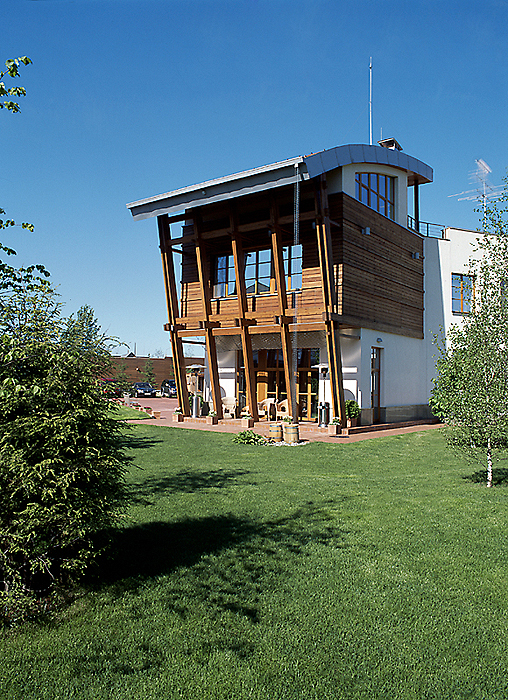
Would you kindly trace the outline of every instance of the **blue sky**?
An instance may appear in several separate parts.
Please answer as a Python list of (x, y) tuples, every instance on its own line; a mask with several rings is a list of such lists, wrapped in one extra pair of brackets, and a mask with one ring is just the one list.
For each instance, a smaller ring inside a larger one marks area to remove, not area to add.
[(93, 307), (104, 329), (144, 355), (161, 351), (169, 354), (169, 338), (162, 328), (166, 315), (155, 219), (133, 223), (125, 203), (242, 170), (344, 144), (369, 142), (369, 58), (373, 59), (373, 140), (394, 136), (407, 152), (434, 167), (434, 182), (421, 188), (421, 219), (446, 225), (475, 229), (479, 225), (474, 203), (447, 196), (473, 188), (470, 177), (478, 157), (490, 164), (492, 184), (501, 184), (507, 169), (508, 64), (507, 55), (508, 0), (478, 2), (318, 0), (16, 0), (3, 19), (2, 60), (27, 54), (33, 61), (18, 82), (27, 89), (20, 114), (0, 113), (2, 136), (0, 204), (11, 218), (35, 223), (35, 234), (17, 229), (4, 233), (2, 241), (18, 250), (18, 263), (42, 262), (50, 271), (69, 315), (85, 303)]

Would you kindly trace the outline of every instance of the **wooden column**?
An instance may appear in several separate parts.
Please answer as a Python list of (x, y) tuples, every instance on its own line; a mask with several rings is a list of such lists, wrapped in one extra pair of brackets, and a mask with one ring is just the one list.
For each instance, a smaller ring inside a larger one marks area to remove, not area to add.
[(246, 317), (247, 307), (247, 298), (245, 280), (245, 265), (243, 249), (240, 236), (237, 230), (235, 214), (231, 214), (232, 236), (232, 248), (234, 261), (237, 293), (240, 328), (246, 381), (247, 404), (254, 421), (259, 421), (256, 386), (256, 380), (252, 347), (252, 342), (248, 330), (249, 321)]
[(323, 303), (324, 309), (323, 318), (326, 328), (326, 337), (331, 390), (333, 415), (340, 418), (341, 424), (345, 426), (346, 419), (345, 414), (341, 351), (339, 329), (339, 324), (336, 318), (336, 298), (333, 265), (333, 257), (327, 193), (326, 176), (321, 174), (319, 188), (316, 192), (316, 208), (317, 218), (316, 225), (320, 268), (323, 293)]
[(195, 212), (193, 216), (195, 239), (195, 248), (199, 280), (203, 304), (203, 314), (208, 363), (210, 375), (213, 405), (219, 419), (223, 419), (223, 414), (219, 379), (217, 355), (215, 338), (213, 334), (213, 329), (214, 325), (210, 321), (211, 312), (210, 289), (209, 263), (204, 243), (201, 238), (200, 231), (201, 220), (199, 212)]
[(291, 408), (291, 413), (294, 422), (298, 422), (298, 414), (296, 396), (296, 368), (293, 368), (293, 358), (292, 347), (289, 324), (292, 319), (288, 318), (287, 313), (288, 305), (284, 270), (283, 253), (280, 230), (278, 229), (275, 203), (272, 202), (271, 210), (272, 230), (272, 244), (274, 271), (279, 306), (280, 328), (282, 349), (285, 373), (286, 389), (288, 400), (288, 404)]
[(175, 322), (179, 315), (178, 308), (178, 298), (177, 294), (171, 241), (170, 228), (168, 214), (157, 217), (162, 264), (165, 291), (169, 323), (166, 327), (169, 331), (172, 350), (174, 372), (178, 398), (180, 407), (184, 415), (190, 416), (190, 408), (186, 378), (186, 372), (182, 340), (178, 336), (178, 327)]

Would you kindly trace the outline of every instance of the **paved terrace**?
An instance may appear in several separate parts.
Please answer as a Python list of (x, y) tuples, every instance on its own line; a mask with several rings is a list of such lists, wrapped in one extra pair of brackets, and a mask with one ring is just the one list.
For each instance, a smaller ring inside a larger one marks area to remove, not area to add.
[[(413, 421), (404, 423), (388, 424), (382, 424), (374, 426), (361, 426), (349, 429), (349, 435), (329, 436), (326, 428), (320, 428), (314, 423), (299, 423), (299, 429), (300, 441), (315, 441), (345, 444), (378, 437), (396, 435), (438, 428), (440, 424), (436, 422), (422, 421)], [(177, 399), (159, 398), (150, 399), (131, 399), (131, 402), (136, 402), (144, 406), (149, 406), (155, 411), (160, 411), (161, 415), (159, 419), (154, 418), (127, 422), (148, 424), (185, 429), (204, 430), (215, 432), (237, 433), (244, 430), (239, 419), (223, 419), (216, 425), (208, 424), (205, 418), (184, 418), (184, 422), (173, 422), (173, 413), (178, 404)], [(257, 433), (266, 437), (269, 437), (269, 421), (262, 420), (256, 423), (252, 429)]]

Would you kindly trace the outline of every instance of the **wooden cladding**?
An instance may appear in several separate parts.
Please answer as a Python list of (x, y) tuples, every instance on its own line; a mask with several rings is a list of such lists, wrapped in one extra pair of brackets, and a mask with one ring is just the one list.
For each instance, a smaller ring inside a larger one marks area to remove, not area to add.
[[(411, 337), (423, 337), (423, 239), (342, 192), (328, 195), (332, 255), (329, 263), (332, 267), (335, 285), (334, 311), (344, 324), (381, 330)], [(280, 191), (240, 198), (200, 209), (200, 250), (208, 261), (208, 271), (214, 254), (233, 254), (232, 202), (235, 203), (235, 233), (244, 251), (271, 247), (271, 232), (275, 221), (282, 245), (290, 245), (292, 241), (292, 187)], [(324, 306), (314, 199), (314, 182), (302, 184), (300, 223), (300, 241), (303, 250), (301, 291), (288, 292), (288, 313), (296, 306), (297, 323), (309, 323), (313, 318), (320, 327)], [(187, 329), (199, 329), (206, 318), (203, 312), (203, 285), (209, 286), (209, 280), (199, 279), (196, 255), (196, 242), (192, 227), (186, 225), (182, 239), (182, 290), (179, 322), (186, 324)], [(251, 314), (258, 325), (271, 325), (280, 313), (280, 301), (277, 294), (248, 295), (246, 313)], [(207, 287), (208, 316), (212, 315), (224, 329), (234, 326), (239, 315), (238, 297), (213, 298)], [(188, 211), (188, 219), (192, 219), (193, 211)]]

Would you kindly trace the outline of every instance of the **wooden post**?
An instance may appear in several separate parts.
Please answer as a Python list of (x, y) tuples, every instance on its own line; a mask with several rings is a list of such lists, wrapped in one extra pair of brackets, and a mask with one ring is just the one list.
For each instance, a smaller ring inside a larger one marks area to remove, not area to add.
[(222, 404), (219, 379), (217, 354), (215, 338), (213, 334), (213, 329), (210, 323), (211, 308), (209, 278), (207, 274), (209, 266), (205, 246), (201, 238), (200, 231), (200, 213), (195, 211), (193, 215), (195, 238), (195, 247), (199, 280), (203, 304), (203, 312), (205, 331), (205, 337), (209, 369), (210, 373), (212, 396), (215, 411), (219, 419), (223, 418)]
[(296, 368), (293, 368), (293, 358), (291, 338), (289, 328), (289, 320), (287, 314), (287, 296), (285, 280), (282, 244), (280, 232), (278, 228), (276, 218), (275, 203), (272, 201), (272, 247), (275, 279), (279, 306), (281, 341), (285, 373), (286, 389), (288, 400), (294, 422), (298, 422), (298, 414), (296, 396)]
[(169, 330), (173, 360), (173, 366), (179, 404), (184, 415), (190, 416), (190, 406), (187, 387), (185, 364), (182, 339), (178, 337), (178, 329), (176, 325), (176, 319), (179, 315), (178, 310), (178, 299), (176, 287), (173, 258), (170, 241), (170, 228), (168, 214), (157, 217), (162, 264), (165, 292), (168, 312)]
[(333, 257), (326, 182), (326, 175), (320, 175), (319, 189), (316, 193), (316, 207), (317, 219), (316, 223), (320, 270), (322, 283), (324, 312), (323, 317), (326, 328), (326, 337), (333, 411), (334, 416), (340, 418), (343, 428), (346, 423), (342, 370), (342, 365), (339, 328), (339, 323), (333, 318), (336, 311), (336, 299), (333, 268)]
[(235, 216), (232, 213), (231, 217), (232, 231), (232, 247), (234, 262), (237, 291), (241, 338), (245, 371), (247, 400), (247, 404), (255, 422), (259, 420), (257, 400), (256, 383), (251, 337), (248, 331), (248, 326), (246, 317), (247, 307), (247, 299), (244, 268), (245, 269), (243, 249), (240, 237), (237, 232)]

